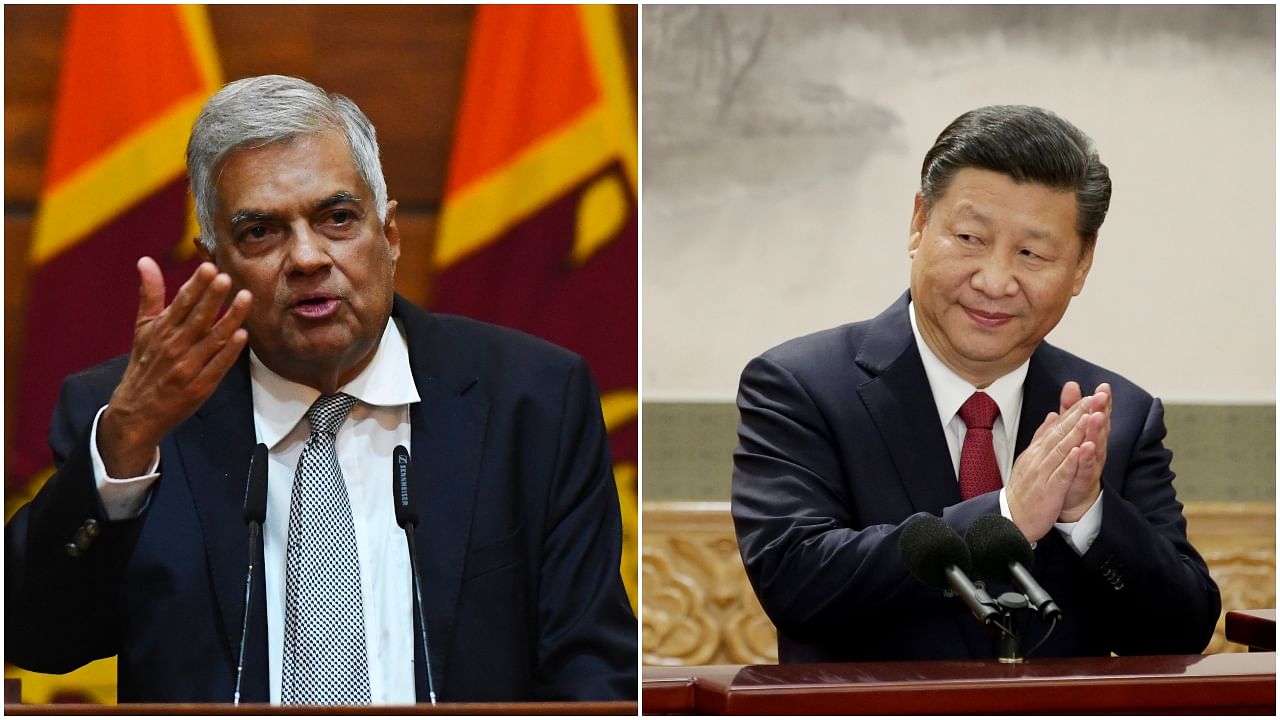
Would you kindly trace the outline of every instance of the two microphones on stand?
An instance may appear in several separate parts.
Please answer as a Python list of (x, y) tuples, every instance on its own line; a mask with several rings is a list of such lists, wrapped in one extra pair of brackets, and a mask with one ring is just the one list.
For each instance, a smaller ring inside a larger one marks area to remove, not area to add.
[[(899, 545), (904, 562), (912, 575), (926, 585), (950, 592), (959, 598), (979, 621), (997, 630), (997, 657), (1001, 662), (1018, 663), (1042, 644), (1062, 617), (1062, 611), (1032, 576), (1029, 570), (1034, 562), (1034, 550), (1011, 520), (999, 515), (980, 517), (970, 525), (963, 538), (940, 519), (931, 515), (922, 515), (905, 526), (899, 538)], [(1033, 651), (1023, 654), (1014, 613), (1029, 609), (1051, 625)], [(986, 591), (984, 582), (970, 579), (975, 575), (989, 582), (1006, 582), (1017, 588), (1018, 592), (1005, 592), (994, 598)]]
[[(260, 442), (252, 454), (245, 492), (244, 517), (248, 530), (248, 557), (242, 623), (234, 684), (233, 704), (239, 707), (241, 698), (256, 559), (259, 553), (262, 527), (266, 520), (268, 476), (268, 447)], [(410, 480), (410, 458), (408, 450), (401, 445), (393, 450), (392, 465), (392, 492), (396, 522), (405, 531), (413, 588), (414, 602), (424, 658), (427, 699), (433, 706), (437, 704), (437, 691), (432, 669), (428, 640), (422, 577), (418, 565), (414, 532), (419, 520)]]

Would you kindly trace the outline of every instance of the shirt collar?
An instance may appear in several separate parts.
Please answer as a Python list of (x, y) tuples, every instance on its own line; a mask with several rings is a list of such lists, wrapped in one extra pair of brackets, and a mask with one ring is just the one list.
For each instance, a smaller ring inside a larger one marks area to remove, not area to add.
[[(367, 405), (384, 406), (408, 405), (420, 400), (411, 372), (407, 344), (402, 329), (394, 318), (389, 318), (372, 360), (356, 377), (339, 389)], [(320, 394), (315, 388), (288, 380), (267, 367), (251, 349), (250, 354), (250, 370), (254, 418), (259, 442), (273, 448), (295, 428)]]
[[(945, 427), (952, 421), (965, 401), (978, 389), (944, 364), (936, 355), (923, 339), (919, 331), (913, 301), (908, 308), (914, 338), (934, 397), (941, 424)], [(1029, 367), (1029, 359), (1018, 367), (981, 390), (995, 400), (1000, 409), (1000, 419), (1006, 432), (1011, 432), (1020, 416), (1024, 383)]]

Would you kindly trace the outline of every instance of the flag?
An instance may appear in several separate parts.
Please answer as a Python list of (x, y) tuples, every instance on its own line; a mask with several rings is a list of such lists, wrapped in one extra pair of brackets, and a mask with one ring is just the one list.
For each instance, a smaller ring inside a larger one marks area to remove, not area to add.
[[(185, 148), (190, 129), (205, 100), (221, 85), (221, 72), (204, 6), (95, 5), (71, 7), (69, 13), (44, 175), (26, 269), (28, 290), (16, 414), (6, 471), (6, 519), (33, 495), (53, 470), (47, 438), (50, 418), (63, 378), (130, 349), (138, 302), (136, 260), (146, 254), (156, 259), (164, 272), (169, 299), (194, 269), (195, 222), (187, 190)], [(113, 662), (92, 664), (73, 676), (43, 676), (6, 669), (6, 677), (21, 676), (25, 703), (76, 699), (103, 702), (115, 700), (115, 667)]]
[(615, 9), (609, 6), (546, 5), (542, 6), (483, 6), (476, 8), (434, 256), (432, 308), (523, 330), (579, 353), (585, 358), (599, 387), (623, 515), (624, 548), (621, 572), (634, 608), (637, 572), (637, 140), (633, 91)]

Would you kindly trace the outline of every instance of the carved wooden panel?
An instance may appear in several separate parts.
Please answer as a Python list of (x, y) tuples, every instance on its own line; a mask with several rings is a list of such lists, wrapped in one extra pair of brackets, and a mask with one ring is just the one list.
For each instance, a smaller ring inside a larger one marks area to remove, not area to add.
[(1200, 502), (1188, 503), (1184, 511), (1187, 518), (1189, 538), (1208, 563), (1211, 573), (1221, 592), (1223, 612), (1206, 653), (1247, 651), (1243, 645), (1228, 642), (1225, 637), (1225, 612), (1229, 610), (1276, 608), (1275, 505), (1262, 503), (1222, 503)]
[(643, 664), (656, 665), (763, 664), (777, 662), (776, 632), (759, 604), (746, 577), (738, 551), (727, 503), (685, 503), (645, 503), (643, 512), (642, 569), (642, 628)]
[[(644, 503), (642, 555), (642, 643), (645, 666), (777, 663), (776, 634), (747, 581), (737, 549), (728, 502)], [(1224, 610), (1275, 608), (1275, 509), (1271, 503), (1189, 503), (1185, 509), (1190, 538), (1210, 566), (1210, 571), (1221, 590)], [(1245, 651), (1243, 646), (1225, 641), (1222, 618), (1206, 653)]]

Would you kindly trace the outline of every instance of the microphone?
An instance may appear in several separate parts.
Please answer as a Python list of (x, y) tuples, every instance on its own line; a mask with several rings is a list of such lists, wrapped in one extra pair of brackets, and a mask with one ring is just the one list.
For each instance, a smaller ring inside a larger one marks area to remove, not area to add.
[(244, 506), (244, 518), (248, 526), (248, 567), (245, 583), (245, 598), (241, 637), (233, 702), (235, 706), (239, 706), (247, 640), (247, 631), (251, 600), (255, 557), (255, 549), (266, 514), (267, 484), (267, 462), (268, 450), (266, 444), (258, 443), (254, 450), (247, 479)]
[(418, 522), (418, 516), (413, 501), (411, 486), (409, 479), (409, 453), (403, 446), (397, 446), (393, 452), (393, 492), (396, 521), (400, 527), (405, 528), (408, 523), (415, 526)]
[(265, 522), (267, 499), (267, 446), (260, 442), (255, 448), (251, 461), (250, 472), (247, 483), (245, 499), (244, 516), (245, 521), (250, 524), (250, 530), (259, 529)]
[(975, 520), (966, 531), (965, 539), (979, 575), (993, 579), (1010, 578), (1037, 611), (1043, 621), (1062, 618), (1062, 611), (1028, 571), (1034, 565), (1034, 553), (1029, 543), (1011, 520), (999, 515), (988, 515)]
[(432, 674), (420, 574), (417, 563), (417, 556), (413, 531), (418, 521), (418, 516), (414, 505), (409, 478), (409, 454), (407, 449), (399, 445), (393, 451), (392, 465), (393, 497), (397, 524), (404, 529), (408, 545), (414, 592), (421, 631), (422, 648), (425, 660), (425, 668), (430, 704), (436, 705), (436, 696)]
[(899, 539), (899, 547), (905, 563), (910, 573), (927, 586), (951, 590), (960, 598), (979, 621), (988, 624), (1000, 615), (997, 603), (981, 588), (977, 587), (968, 577), (972, 564), (969, 550), (960, 536), (940, 519), (931, 515), (921, 515), (904, 527)]

